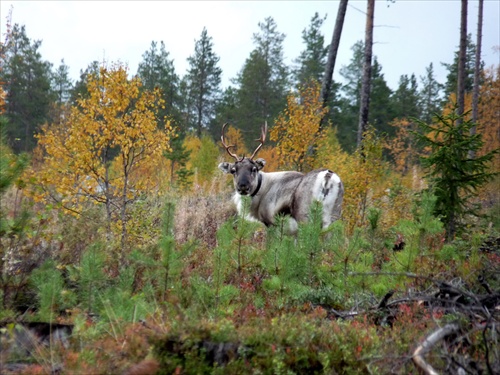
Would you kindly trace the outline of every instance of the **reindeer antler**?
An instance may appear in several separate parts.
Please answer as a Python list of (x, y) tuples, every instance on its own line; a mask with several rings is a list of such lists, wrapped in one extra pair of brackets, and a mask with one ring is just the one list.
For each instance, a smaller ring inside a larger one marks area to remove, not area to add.
[(237, 161), (241, 161), (243, 158), (240, 159), (238, 156), (230, 151), (230, 148), (235, 147), (234, 145), (226, 145), (224, 138), (224, 134), (225, 128), (228, 124), (229, 123), (225, 123), (222, 128), (222, 132), (221, 139), (222, 144), (225, 148), (229, 155), (236, 159)]
[(267, 128), (267, 122), (266, 120), (264, 125), (261, 129), (261, 134), (260, 138), (257, 141), (261, 142), (260, 143), (255, 150), (252, 155), (249, 159), (252, 160), (254, 160), (253, 159), (262, 146), (266, 138)]

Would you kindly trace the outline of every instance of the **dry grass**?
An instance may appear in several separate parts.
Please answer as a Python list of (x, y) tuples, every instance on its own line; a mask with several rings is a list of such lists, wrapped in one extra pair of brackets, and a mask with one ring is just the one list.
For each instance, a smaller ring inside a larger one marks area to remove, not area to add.
[(175, 238), (177, 243), (181, 244), (194, 239), (209, 248), (214, 248), (217, 244), (216, 234), (219, 227), (231, 217), (237, 214), (236, 209), (231, 199), (232, 191), (227, 187), (220, 187), (226, 180), (220, 179), (214, 179), (209, 187), (195, 187), (191, 194), (181, 196), (176, 203), (175, 226)]

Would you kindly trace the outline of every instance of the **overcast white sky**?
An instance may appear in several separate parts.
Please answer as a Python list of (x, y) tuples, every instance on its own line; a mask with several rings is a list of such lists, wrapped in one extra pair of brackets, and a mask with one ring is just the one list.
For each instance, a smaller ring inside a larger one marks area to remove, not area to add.
[[(195, 43), (205, 26), (214, 44), (214, 51), (220, 58), (219, 65), (223, 71), (222, 83), (224, 87), (230, 84), (230, 79), (236, 77), (254, 47), (252, 35), (259, 32), (258, 23), (270, 16), (276, 21), (278, 31), (285, 34), (284, 55), (286, 63), (291, 63), (304, 48), (301, 32), (308, 27), (315, 12), (327, 17), (322, 28), (326, 43), (330, 42), (338, 7), (337, 1), (170, 1), (15, 1), (2, 0), (0, 4), (2, 40), (9, 8), (13, 6), (13, 22), (25, 26), (28, 37), (33, 40), (42, 40), (41, 57), (57, 66), (63, 58), (70, 69), (71, 78), (77, 81), (80, 72), (94, 60), (111, 62), (120, 61), (128, 65), (131, 74), (135, 74), (144, 52), (150, 48), (151, 41), (163, 41), (174, 62), (177, 74), (182, 77), (188, 69), (186, 59), (193, 54)], [(378, 0), (375, 7), (374, 53), (382, 67), (385, 78), (391, 88), (396, 90), (400, 75), (416, 73), (417, 77), (424, 75), (426, 66), (433, 62), (438, 81), (445, 83), (446, 71), (440, 63), (451, 63), (459, 42), (460, 0), (398, 0), (394, 2)], [(366, 0), (349, 0), (335, 71), (334, 79), (341, 80), (338, 73), (341, 67), (348, 64), (352, 54), (350, 49), (355, 42), (364, 39)], [(482, 57), (487, 66), (499, 64), (500, 26), (500, 0), (485, 0)], [(468, 13), (468, 32), (476, 39), (478, 1), (469, 0)]]

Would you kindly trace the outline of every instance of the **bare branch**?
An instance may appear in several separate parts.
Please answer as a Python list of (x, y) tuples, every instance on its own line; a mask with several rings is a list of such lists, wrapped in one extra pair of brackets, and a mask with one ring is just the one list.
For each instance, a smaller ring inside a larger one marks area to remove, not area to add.
[(459, 329), (459, 324), (453, 323), (440, 328), (427, 337), (414, 351), (412, 359), (415, 364), (418, 367), (423, 370), (425, 374), (432, 375), (440, 375), (433, 369), (434, 368), (425, 361), (423, 356), (432, 349), (432, 347), (447, 336), (458, 331)]

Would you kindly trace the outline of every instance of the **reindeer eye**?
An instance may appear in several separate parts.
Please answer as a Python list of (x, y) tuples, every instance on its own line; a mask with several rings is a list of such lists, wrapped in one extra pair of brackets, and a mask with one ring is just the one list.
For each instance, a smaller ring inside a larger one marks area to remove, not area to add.
[(257, 172), (257, 168), (255, 167), (253, 167), (252, 170), (253, 173)]
[(236, 168), (234, 167), (233, 168), (232, 167), (230, 171), (232, 174), (236, 173)]

